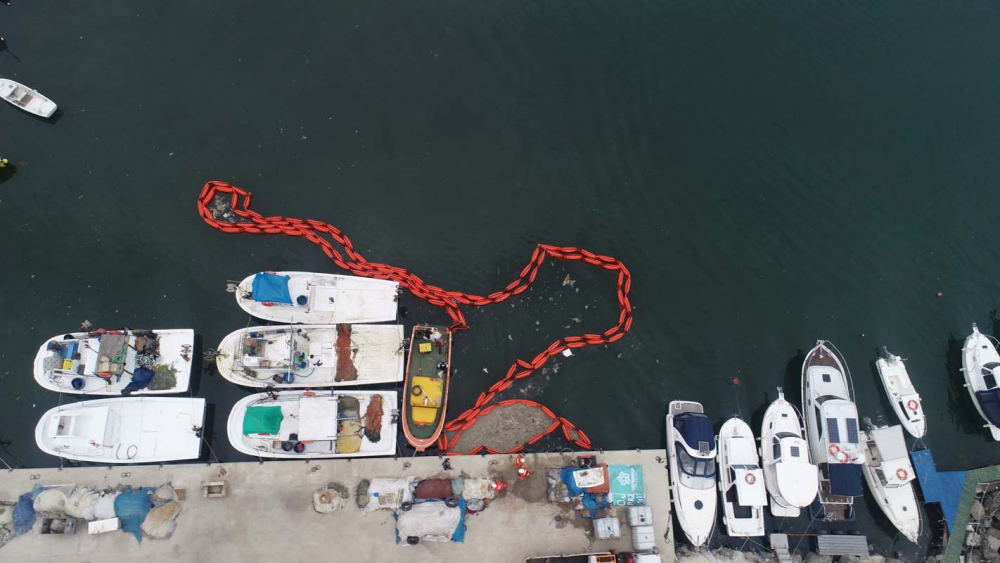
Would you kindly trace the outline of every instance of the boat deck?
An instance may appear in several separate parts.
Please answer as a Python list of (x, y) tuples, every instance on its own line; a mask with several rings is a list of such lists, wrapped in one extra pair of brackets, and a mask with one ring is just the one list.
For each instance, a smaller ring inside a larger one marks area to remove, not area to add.
[[(419, 332), (414, 332), (408, 367), (408, 386), (406, 396), (402, 399), (408, 402), (412, 391), (412, 377), (421, 376), (440, 378), (438, 366), (441, 362), (447, 363), (450, 357), (451, 337), (450, 330), (440, 329), (442, 336), (438, 342), (444, 342), (440, 346), (430, 339), (418, 336)], [(415, 438), (424, 440), (432, 438), (438, 431), (440, 419), (446, 407), (448, 390), (448, 381), (447, 372), (452, 366), (447, 366), (443, 384), (442, 406), (433, 424), (418, 424), (414, 421), (412, 408), (405, 408), (409, 433)], [(420, 344), (431, 345), (431, 353), (419, 353)]]

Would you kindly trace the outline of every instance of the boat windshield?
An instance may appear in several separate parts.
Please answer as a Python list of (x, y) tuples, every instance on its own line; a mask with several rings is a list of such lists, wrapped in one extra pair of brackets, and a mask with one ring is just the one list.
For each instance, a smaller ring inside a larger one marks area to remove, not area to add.
[(713, 487), (715, 483), (715, 476), (716, 470), (714, 458), (704, 459), (695, 458), (686, 452), (682, 443), (678, 442), (675, 445), (679, 464), (681, 471), (681, 479), (683, 484), (688, 487), (698, 489), (707, 489)]

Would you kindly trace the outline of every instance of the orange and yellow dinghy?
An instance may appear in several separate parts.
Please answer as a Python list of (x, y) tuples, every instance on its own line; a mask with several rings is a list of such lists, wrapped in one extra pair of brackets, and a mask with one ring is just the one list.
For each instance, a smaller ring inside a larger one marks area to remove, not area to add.
[(423, 451), (435, 445), (444, 427), (451, 366), (452, 332), (449, 328), (424, 325), (415, 325), (412, 332), (406, 369), (405, 390), (402, 403), (403, 415), (403, 430), (408, 442), (418, 451)]

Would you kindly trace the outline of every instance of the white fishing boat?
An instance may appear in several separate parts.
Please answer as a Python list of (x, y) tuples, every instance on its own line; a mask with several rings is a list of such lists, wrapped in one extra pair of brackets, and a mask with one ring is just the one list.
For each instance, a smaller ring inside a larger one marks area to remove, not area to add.
[(819, 485), (817, 467), (810, 462), (808, 442), (804, 439), (800, 418), (794, 406), (785, 399), (783, 392), (778, 388), (778, 397), (767, 409), (764, 414), (761, 433), (761, 452), (765, 484), (771, 498), (770, 509), (773, 515), (779, 517), (799, 517), (802, 508), (808, 507), (816, 498)]
[(734, 417), (724, 423), (717, 438), (718, 450), (719, 482), (720, 496), (724, 511), (723, 521), (730, 537), (755, 537), (764, 535), (764, 509), (768, 501), (762, 472), (760, 468), (755, 439), (750, 428), (743, 420)]
[(1000, 441), (1000, 384), (1000, 356), (993, 342), (979, 331), (977, 325), (973, 323), (973, 333), (968, 336), (962, 350), (962, 368), (968, 389), (976, 408), (984, 420), (994, 440)]
[(234, 448), (242, 453), (259, 458), (299, 459), (391, 456), (395, 454), (397, 441), (398, 397), (395, 391), (311, 391), (289, 390), (272, 393), (263, 393), (249, 396), (236, 403), (229, 416), (227, 427), (228, 437)]
[(399, 289), (397, 282), (352, 276), (303, 272), (260, 272), (244, 279), (236, 288), (236, 298), (240, 307), (252, 316), (272, 322), (314, 324), (369, 323), (396, 320)]
[(205, 400), (200, 398), (119, 397), (84, 401), (63, 405), (50, 410), (41, 417), (35, 429), (35, 437), (38, 447), (47, 454), (72, 460), (105, 464), (161, 463), (170, 461), (196, 459), (200, 456), (205, 412)]
[(56, 335), (41, 346), (34, 360), (34, 377), (38, 384), (49, 390), (69, 394), (104, 396), (125, 395), (150, 395), (180, 393), (188, 391), (191, 375), (194, 332), (190, 329), (146, 330), (100, 330)]
[(912, 482), (916, 478), (901, 426), (875, 428), (866, 433), (862, 431), (861, 438), (866, 450), (866, 463), (862, 465), (863, 474), (875, 500), (892, 524), (911, 542), (917, 543), (920, 530), (920, 515)]
[(895, 355), (884, 349), (885, 355), (876, 360), (876, 366), (889, 399), (898, 418), (905, 429), (916, 438), (922, 438), (926, 432), (926, 424), (920, 396), (914, 388), (908, 375), (904, 361), (900, 356)]
[(12, 80), (0, 78), (0, 96), (9, 103), (25, 111), (44, 118), (49, 118), (55, 113), (57, 106), (54, 102), (37, 91)]
[(688, 540), (696, 547), (706, 545), (714, 528), (717, 508), (716, 489), (716, 453), (715, 439), (711, 421), (705, 415), (701, 403), (686, 401), (671, 401), (666, 419), (666, 432), (672, 499), (678, 521)]
[(853, 498), (863, 494), (861, 467), (865, 460), (860, 439), (857, 410), (853, 397), (853, 390), (849, 375), (842, 363), (824, 341), (820, 341), (807, 355), (802, 367), (802, 381), (803, 415), (812, 458), (819, 468), (819, 496), (812, 506), (813, 519), (829, 521), (854, 521)]
[(220, 343), (216, 360), (219, 373), (226, 379), (236, 384), (253, 387), (298, 388), (349, 386), (402, 382), (404, 371), (404, 334), (402, 325), (363, 325), (339, 324), (335, 325), (296, 325), (251, 327), (230, 333)]

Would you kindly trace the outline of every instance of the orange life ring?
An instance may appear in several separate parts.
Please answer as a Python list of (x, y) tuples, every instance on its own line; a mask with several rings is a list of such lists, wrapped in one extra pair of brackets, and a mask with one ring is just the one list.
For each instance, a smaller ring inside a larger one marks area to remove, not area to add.
[(265, 307), (272, 307), (273, 305), (273, 303), (269, 301), (265, 301), (260, 303)]
[(756, 478), (754, 474), (748, 472), (745, 476), (745, 480), (748, 485), (752, 485), (756, 482)]
[(838, 462), (842, 464), (846, 464), (851, 462), (851, 458), (846, 452), (842, 451), (838, 451), (835, 456)]
[(839, 446), (836, 444), (831, 444), (829, 448), (829, 454), (836, 457), (840, 450)]
[(908, 478), (908, 471), (904, 468), (899, 468), (896, 472), (896, 477), (900, 480), (904, 480)]
[(919, 404), (916, 400), (912, 399), (907, 402), (907, 407), (911, 410), (915, 412), (918, 410)]

